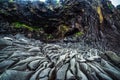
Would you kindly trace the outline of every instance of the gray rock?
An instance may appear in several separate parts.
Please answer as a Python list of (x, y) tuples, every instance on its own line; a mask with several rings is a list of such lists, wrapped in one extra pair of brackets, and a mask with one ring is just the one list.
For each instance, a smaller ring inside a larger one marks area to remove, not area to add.
[(77, 75), (80, 80), (88, 80), (87, 77), (87, 75), (86, 75), (81, 71), (79, 66), (80, 66), (77, 62)]
[(98, 76), (99, 77), (103, 80), (113, 80), (111, 77), (106, 74), (103, 70), (101, 71), (98, 67), (94, 66), (91, 64), (88, 65), (92, 68), (93, 68)]
[(41, 68), (39, 65), (39, 67), (36, 71), (31, 77), (30, 80), (34, 80), (38, 79), (39, 74), (41, 71), (41, 70), (45, 69), (45, 66), (49, 63), (45, 62), (44, 62)]
[(29, 56), (32, 55), (30, 56), (34, 55), (27, 52), (20, 51), (16, 51), (10, 56), (13, 57), (20, 57), (25, 56)]
[(40, 61), (39, 60), (35, 60), (35, 61), (30, 62), (28, 65), (29, 68), (33, 70), (35, 70), (38, 66)]
[(110, 75), (114, 77), (114, 78), (119, 80), (120, 78), (120, 69), (116, 68), (114, 68), (116, 67), (112, 65), (107, 62), (108, 61), (102, 60), (102, 62), (101, 66), (103, 69), (105, 71)]
[(31, 62), (35, 60), (38, 60), (43, 58), (45, 57), (35, 56), (31, 56), (33, 57), (29, 57), (25, 59), (18, 62), (17, 65), (27, 63)]
[(51, 69), (52, 68), (47, 68), (42, 71), (41, 72), (39, 75), (39, 78), (47, 77), (48, 76)]
[(7, 46), (12, 45), (12, 41), (11, 41), (4, 39), (1, 38), (0, 41), (0, 46)]
[(13, 64), (15, 62), (12, 60), (7, 60), (0, 62), (0, 70), (6, 69), (7, 68)]
[(74, 61), (76, 61), (75, 58), (74, 58), (70, 60), (70, 68), (72, 71), (74, 75), (76, 70), (75, 67), (76, 62)]
[(23, 34), (19, 34), (19, 33), (14, 36), (17, 40), (18, 40), (22, 38), (26, 38), (25, 37)]
[(14, 65), (12, 69), (15, 70), (17, 70), (24, 71), (28, 69), (27, 64), (29, 63), (25, 63), (25, 64), (18, 65)]
[(117, 54), (111, 51), (106, 51), (105, 54), (116, 64), (120, 64), (120, 57), (118, 56), (117, 55)]
[(64, 64), (57, 72), (57, 78), (55, 79), (60, 80), (65, 80), (65, 77), (69, 64), (67, 63), (68, 64)]
[(51, 80), (56, 78), (56, 68), (54, 66), (54, 69), (53, 67), (49, 73), (49, 79)]
[(67, 74), (66, 76), (67, 80), (75, 80), (75, 76), (72, 74), (70, 70), (69, 71), (68, 69)]
[(97, 80), (95, 79), (94, 78), (92, 75), (91, 67), (87, 64), (88, 62), (84, 63), (78, 63), (80, 64), (80, 68), (83, 73), (87, 76), (88, 80)]
[(25, 71), (21, 71), (11, 70), (7, 70), (2, 74), (0, 76), (0, 80), (28, 80), (32, 72), (28, 71), (29, 72)]
[(9, 37), (5, 37), (2, 39), (13, 41), (13, 39)]
[(45, 78), (41, 78), (38, 80), (48, 80), (48, 77), (43, 77)]
[(36, 71), (30, 78), (30, 80), (34, 80), (38, 79), (39, 72), (42, 70), (40, 69)]
[[(44, 43), (42, 46), (39, 41), (35, 42), (36, 40), (31, 41), (32, 44), (27, 44), (29, 40), (28, 40), (22, 36), (18, 37), (12, 42), (16, 45), (11, 45), (5, 48), (0, 51), (0, 80), (66, 80), (100, 80), (98, 79), (105, 80), (110, 80), (114, 79), (115, 80), (119, 80), (120, 78), (120, 69), (113, 65), (109, 62), (104, 60), (102, 56), (101, 59), (101, 61), (99, 62), (95, 60), (87, 60), (88, 56), (89, 56), (94, 59), (98, 58), (99, 54), (101, 54), (101, 52), (95, 50), (98, 50), (96, 49), (84, 46), (78, 43), (71, 43), (67, 44), (67, 43), (64, 44), (58, 43), (58, 46), (56, 43), (48, 44)], [(119, 56), (112, 52), (110, 54), (110, 52), (105, 54), (115, 63), (119, 64)], [(3, 41), (6, 40), (11, 42), (13, 40), (6, 37)], [(33, 71), (34, 73), (30, 72)], [(25, 45), (22, 44), (25, 43)], [(36, 44), (39, 43), (38, 45)]]
[(34, 47), (28, 50), (30, 52), (40, 52), (40, 48), (38, 47)]
[(30, 41), (28, 39), (22, 38), (18, 40), (21, 40), (19, 41), (23, 41), (21, 42), (28, 44), (26, 43), (30, 43)]

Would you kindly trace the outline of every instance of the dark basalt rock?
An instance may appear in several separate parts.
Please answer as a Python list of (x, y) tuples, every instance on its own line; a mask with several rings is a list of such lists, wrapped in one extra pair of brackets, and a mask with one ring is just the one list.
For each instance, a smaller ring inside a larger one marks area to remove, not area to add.
[(57, 41), (66, 37), (77, 33), (78, 32), (83, 33), (82, 35), (82, 39), (81, 37), (79, 38), (80, 35), (79, 34), (77, 39), (81, 39), (85, 41), (87, 44), (92, 45), (95, 47), (104, 49), (111, 50), (115, 52), (119, 53), (120, 49), (120, 43), (119, 45), (120, 37), (120, 11), (115, 8), (111, 3), (109, 0), (97, 0), (99, 1), (93, 0), (66, 0), (63, 5), (58, 7), (54, 7), (50, 8), (50, 5), (48, 8), (44, 3), (38, 2), (33, 2), (27, 1), (23, 4), (18, 2), (13, 2), (5, 1), (0, 3), (0, 15), (1, 21), (4, 21), (4, 23), (9, 23), (10, 25), (15, 22), (18, 22), (23, 24), (21, 26), (25, 27), (27, 25), (31, 26), (32, 28), (36, 28), (43, 29), (40, 31), (33, 31), (35, 30), (30, 31), (25, 29), (26, 28), (20, 29), (15, 29), (12, 27), (13, 28), (8, 27), (6, 30), (6, 27), (1, 25), (2, 27), (1, 33), (6, 32), (11, 32), (15, 34), (16, 34), (16, 31), (19, 32), (26, 34), (29, 38), (33, 37), (42, 40), (46, 42), (52, 42)]
[(120, 11), (120, 5), (117, 5), (117, 9), (119, 9)]
[(120, 49), (120, 12), (117, 8), (113, 6), (109, 0), (67, 0), (60, 6), (49, 6), (43, 3), (38, 1), (32, 2), (28, 1), (22, 2), (19, 0), (15, 1), (9, 0), (0, 0), (0, 80), (120, 80), (120, 53), (119, 55)]

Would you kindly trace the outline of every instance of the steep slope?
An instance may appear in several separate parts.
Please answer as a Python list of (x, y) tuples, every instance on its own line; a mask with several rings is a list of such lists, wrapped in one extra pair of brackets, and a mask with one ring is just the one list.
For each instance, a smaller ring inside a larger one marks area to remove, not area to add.
[[(13, 0), (0, 0), (0, 80), (120, 80), (120, 42), (119, 44), (120, 38), (120, 10), (114, 7), (109, 0), (68, 0), (58, 5), (54, 4), (48, 5), (45, 3), (37, 1), (33, 2), (29, 1)], [(51, 43), (45, 43), (47, 42), (53, 42)]]
[[(63, 6), (55, 7), (47, 6), (43, 3), (39, 2), (25, 2), (21, 3), (17, 2), (1, 2), (0, 5), (0, 17), (6, 21), (10, 23), (11, 24), (9, 25), (14, 24), (11, 26), (20, 27), (22, 26), (23, 30), (22, 31), (26, 34), (32, 33), (34, 35), (33, 36), (37, 37), (36, 34), (38, 34), (38, 38), (45, 41), (54, 41), (65, 37), (74, 34), (80, 36), (82, 35), (83, 40), (85, 40), (85, 42), (96, 47), (98, 45), (105, 47), (104, 49), (112, 50), (116, 52), (119, 52), (120, 48), (119, 50), (120, 44), (119, 45), (120, 37), (120, 11), (115, 8), (111, 3), (109, 0), (65, 0), (64, 4), (61, 5)], [(19, 30), (18, 28), (17, 31), (18, 31), (21, 32), (21, 28), (20, 31)], [(23, 28), (27, 28), (29, 30), (27, 30)], [(12, 27), (11, 31), (13, 29)]]

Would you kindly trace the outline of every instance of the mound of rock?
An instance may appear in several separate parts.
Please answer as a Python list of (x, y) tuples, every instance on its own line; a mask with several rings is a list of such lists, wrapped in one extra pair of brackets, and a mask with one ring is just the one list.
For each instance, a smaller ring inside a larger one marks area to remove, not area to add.
[[(120, 37), (120, 14), (119, 16), (120, 11), (115, 7), (112, 4), (109, 0), (65, 0), (62, 5), (63, 6), (56, 7), (52, 7), (52, 8), (45, 5), (45, 4), (38, 1), (32, 1), (34, 2), (27, 1), (22, 2), (24, 1), (17, 2), (16, 0), (14, 1), (1, 1), (0, 4), (0, 18), (2, 22), (1, 21), (0, 28), (0, 33), (6, 32), (6, 33), (10, 32), (15, 34), (16, 32), (20, 32), (25, 34), (29, 36), (29, 37), (33, 37), (41, 40), (49, 42), (50, 41), (56, 41), (64, 38), (67, 36), (74, 35), (78, 37), (81, 37), (82, 35), (82, 39), (86, 42), (95, 46), (97, 46), (93, 44), (101, 43), (99, 45), (106, 48), (106, 49), (111, 50), (115, 52), (119, 53), (120, 49), (119, 50), (120, 44), (119, 45)], [(9, 27), (6, 27), (6, 24), (7, 22)]]
[[(114, 52), (110, 51), (105, 52), (97, 49), (91, 48), (86, 45), (83, 46), (80, 42), (78, 43), (60, 43), (62, 42), (54, 43), (44, 43), (37, 40), (31, 39), (29, 39), (20, 34), (18, 34), (14, 36), (7, 36), (7, 37), (3, 35), (0, 39), (0, 41), (2, 41), (5, 43), (0, 44), (1, 47), (3, 44), (7, 46), (6, 47), (0, 50), (0, 80), (119, 80), (120, 78), (120, 71), (119, 67), (120, 61), (120, 56), (116, 55)], [(8, 44), (8, 43), (12, 43), (13, 44)]]

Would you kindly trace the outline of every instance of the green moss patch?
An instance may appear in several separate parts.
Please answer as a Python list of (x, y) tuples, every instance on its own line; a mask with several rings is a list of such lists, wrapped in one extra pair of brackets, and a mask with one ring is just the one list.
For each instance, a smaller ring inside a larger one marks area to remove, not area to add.
[(16, 22), (12, 23), (13, 27), (16, 28), (25, 28), (31, 31), (36, 30), (34, 31), (38, 31), (42, 28), (36, 28), (38, 27), (30, 26), (19, 22)]
[(78, 37), (83, 35), (84, 34), (81, 30), (80, 32), (75, 33), (75, 37)]

